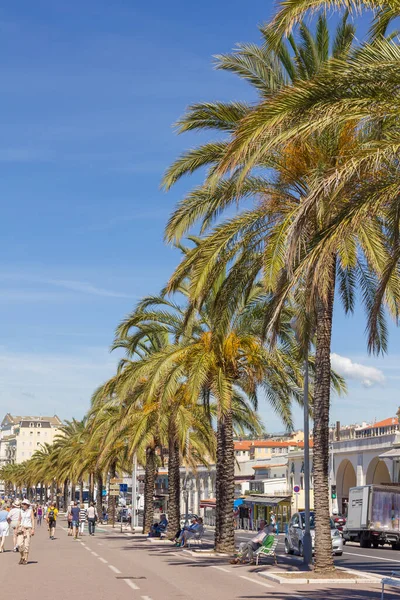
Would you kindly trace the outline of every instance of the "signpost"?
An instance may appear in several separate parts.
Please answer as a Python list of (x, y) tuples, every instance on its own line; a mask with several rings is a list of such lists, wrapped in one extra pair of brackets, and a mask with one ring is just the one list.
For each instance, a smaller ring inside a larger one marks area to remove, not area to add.
[(123, 479), (121, 478), (111, 478), (110, 480), (110, 484), (123, 484)]
[(296, 512), (298, 512), (298, 496), (300, 492), (300, 486), (296, 485), (293, 488), (293, 490), (296, 495)]
[(120, 492), (123, 493), (127, 493), (128, 489), (128, 484), (120, 484), (119, 487)]

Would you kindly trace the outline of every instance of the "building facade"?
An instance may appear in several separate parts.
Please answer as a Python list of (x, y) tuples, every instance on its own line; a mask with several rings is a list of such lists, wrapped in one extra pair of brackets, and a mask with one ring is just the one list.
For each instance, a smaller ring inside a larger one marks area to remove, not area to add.
[(8, 413), (2, 420), (0, 430), (0, 467), (5, 464), (16, 463), (18, 464), (30, 459), (35, 451), (39, 449), (45, 443), (52, 444), (55, 437), (59, 432), (62, 422), (56, 415), (52, 417), (24, 416), (14, 416)]

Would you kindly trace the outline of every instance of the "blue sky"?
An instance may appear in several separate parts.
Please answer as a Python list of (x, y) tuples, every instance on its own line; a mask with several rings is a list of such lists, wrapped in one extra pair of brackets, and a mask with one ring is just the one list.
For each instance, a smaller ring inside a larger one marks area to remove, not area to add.
[[(1, 7), (0, 22), (2, 92), (1, 97), (0, 184), (2, 210), (0, 282), (0, 413), (57, 413), (62, 417), (83, 416), (94, 388), (113, 373), (116, 358), (108, 353), (115, 326), (142, 295), (159, 291), (177, 262), (178, 253), (163, 244), (163, 229), (168, 214), (190, 184), (188, 180), (166, 195), (159, 187), (164, 168), (184, 149), (199, 142), (197, 136), (176, 137), (172, 125), (190, 103), (205, 100), (251, 98), (248, 89), (231, 76), (212, 70), (212, 55), (229, 51), (237, 41), (258, 41), (257, 25), (270, 17), (273, 2), (256, 0), (245, 5), (237, 0), (195, 3), (181, 1), (141, 3), (130, 0), (40, 1), (17, 0)], [(348, 397), (333, 400), (332, 418), (347, 422), (378, 419), (394, 414), (398, 407), (399, 354), (398, 332), (392, 327), (390, 356), (380, 361), (366, 355), (363, 313), (347, 320), (337, 310), (333, 346), (337, 365), (350, 375)], [(282, 428), (265, 404), (261, 410), (269, 430)], [(374, 367), (380, 371), (365, 371), (362, 367)]]

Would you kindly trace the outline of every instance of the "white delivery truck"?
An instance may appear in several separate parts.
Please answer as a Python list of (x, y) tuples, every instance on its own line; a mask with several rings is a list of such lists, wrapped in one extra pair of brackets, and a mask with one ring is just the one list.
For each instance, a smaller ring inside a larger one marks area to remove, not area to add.
[(371, 543), (375, 547), (389, 543), (395, 549), (400, 549), (400, 486), (374, 485), (368, 485), (351, 488), (349, 494), (347, 522), (343, 530), (343, 536), (346, 541), (358, 541), (363, 548), (371, 547)]

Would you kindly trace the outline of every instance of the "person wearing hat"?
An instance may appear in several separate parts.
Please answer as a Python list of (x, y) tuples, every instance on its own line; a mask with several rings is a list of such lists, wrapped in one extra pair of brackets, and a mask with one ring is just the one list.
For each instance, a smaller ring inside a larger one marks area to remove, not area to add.
[(17, 542), (17, 532), (18, 524), (21, 512), (21, 504), (19, 499), (15, 499), (12, 504), (12, 507), (8, 515), (8, 522), (13, 533), (13, 551), (16, 552), (18, 551)]
[(31, 537), (35, 534), (35, 520), (33, 510), (30, 501), (26, 499), (24, 499), (21, 504), (21, 512), (18, 524), (17, 533), (17, 542), (20, 554), (20, 559), (19, 564), (27, 565), (29, 553)]

